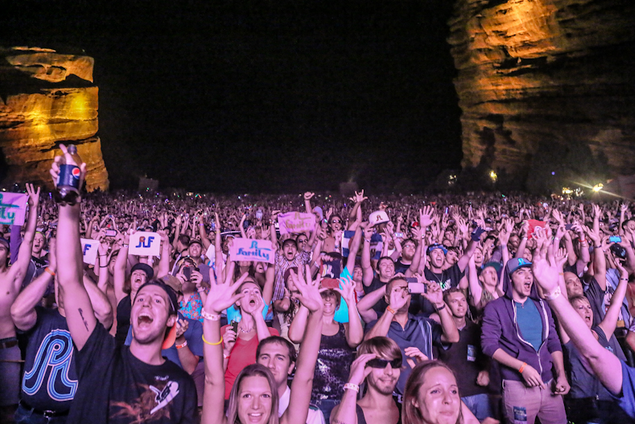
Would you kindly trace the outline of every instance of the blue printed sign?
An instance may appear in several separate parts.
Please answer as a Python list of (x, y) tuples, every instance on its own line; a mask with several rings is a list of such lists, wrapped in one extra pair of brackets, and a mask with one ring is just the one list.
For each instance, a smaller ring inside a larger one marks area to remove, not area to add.
[(160, 256), (161, 237), (158, 233), (150, 232), (136, 232), (130, 236), (129, 245), (129, 254), (141, 256)]
[(271, 241), (240, 238), (233, 239), (233, 244), (230, 250), (230, 258), (234, 261), (250, 261), (274, 263), (274, 252)]
[(94, 265), (96, 261), (97, 253), (98, 253), (99, 241), (90, 239), (86, 239), (82, 238), (81, 240), (81, 244), (83, 255), (83, 262), (87, 264)]
[(0, 194), (0, 224), (9, 225), (23, 225), (25, 220), (26, 210), (28, 195), (21, 193), (13, 193), (5, 192)]

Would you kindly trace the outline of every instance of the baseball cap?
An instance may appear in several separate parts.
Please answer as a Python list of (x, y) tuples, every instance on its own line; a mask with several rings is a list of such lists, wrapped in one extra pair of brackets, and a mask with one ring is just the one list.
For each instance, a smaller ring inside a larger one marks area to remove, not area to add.
[(146, 275), (148, 280), (152, 279), (154, 276), (154, 271), (152, 267), (147, 264), (143, 263), (138, 263), (133, 266), (131, 270), (131, 275), (134, 271), (139, 270), (143, 271)]
[(10, 249), (10, 245), (8, 240), (2, 237), (0, 237), (0, 245), (1, 245), (5, 246), (8, 251)]
[[(141, 292), (144, 287), (152, 285), (162, 288), (168, 296), (169, 302), (169, 315), (174, 315), (178, 313), (176, 307), (178, 299), (177, 295), (173, 288), (162, 280), (152, 280), (142, 285), (137, 292), (137, 296)], [(163, 350), (167, 349), (173, 346), (175, 342), (176, 338), (176, 323), (171, 327), (169, 327), (164, 338), (162, 345)]]
[(511, 276), (516, 270), (522, 267), (531, 267), (533, 263), (528, 261), (523, 258), (513, 258), (508, 261), (506, 268), (507, 273)]
[(442, 249), (445, 255), (446, 253), (447, 255), (447, 250), (443, 245), (438, 243), (434, 243), (429, 246), (428, 245), (427, 252), (429, 255), (433, 250), (438, 249)]
[(371, 226), (372, 226), (384, 223), (391, 221), (390, 220), (386, 212), (381, 210), (374, 212), (370, 214), (369, 218), (369, 222)]

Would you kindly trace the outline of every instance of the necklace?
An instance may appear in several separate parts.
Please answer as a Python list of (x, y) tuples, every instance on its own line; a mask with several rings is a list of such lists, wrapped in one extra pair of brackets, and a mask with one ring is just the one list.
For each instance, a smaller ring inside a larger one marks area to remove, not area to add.
[(241, 327), (239, 329), (240, 332), (244, 333), (248, 333), (252, 331), (253, 330), (253, 326), (251, 327), (250, 328), (246, 330)]

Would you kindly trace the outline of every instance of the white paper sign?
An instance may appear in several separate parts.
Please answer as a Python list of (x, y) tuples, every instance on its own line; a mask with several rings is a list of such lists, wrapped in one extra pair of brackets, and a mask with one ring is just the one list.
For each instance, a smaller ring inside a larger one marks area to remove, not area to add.
[(9, 225), (23, 225), (25, 220), (26, 209), (28, 198), (27, 194), (20, 193), (0, 192), (0, 224)]
[(86, 239), (82, 238), (81, 243), (83, 255), (83, 262), (87, 264), (94, 265), (96, 260), (99, 244), (99, 240)]
[(160, 256), (161, 237), (158, 233), (150, 232), (136, 232), (130, 236), (129, 247), (129, 254), (144, 256)]
[(271, 241), (240, 238), (235, 238), (229, 253), (232, 261), (250, 261), (274, 263), (274, 252)]

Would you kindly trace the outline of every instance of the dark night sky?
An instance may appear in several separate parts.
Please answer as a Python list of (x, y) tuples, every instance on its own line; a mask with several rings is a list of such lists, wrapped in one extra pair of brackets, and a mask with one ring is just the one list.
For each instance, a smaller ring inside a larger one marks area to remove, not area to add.
[(458, 168), (461, 160), (459, 109), (452, 81), (455, 71), (446, 38), (453, 3), (449, 0), (312, 2), (304, 1), (130, 1), (126, 3), (82, 1), (28, 1), (15, 2), (4, 14), (0, 44), (66, 48), (79, 47), (95, 59), (94, 79), (100, 90), (100, 135), (106, 164), (114, 187), (133, 184), (140, 173), (160, 180), (162, 185), (214, 191), (287, 192), (336, 189), (339, 182), (351, 179), (372, 190), (389, 190), (403, 178), (409, 178), (417, 191), (445, 168)]

